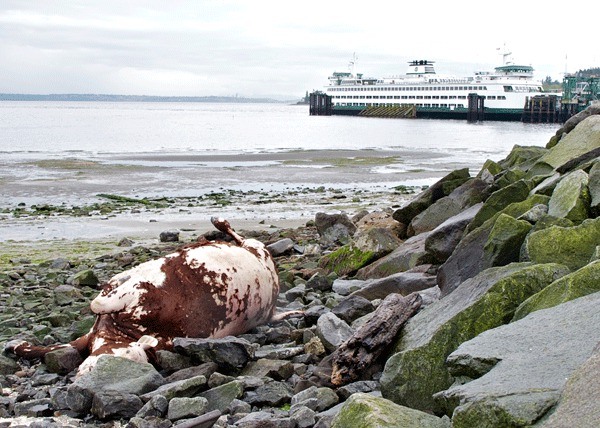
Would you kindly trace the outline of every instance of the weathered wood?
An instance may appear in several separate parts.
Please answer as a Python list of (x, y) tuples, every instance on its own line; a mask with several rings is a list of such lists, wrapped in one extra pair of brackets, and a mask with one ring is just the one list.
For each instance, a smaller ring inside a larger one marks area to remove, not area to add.
[(332, 366), (331, 383), (336, 386), (341, 386), (360, 379), (361, 374), (365, 372), (367, 368), (371, 366), (394, 339), (401, 328), (421, 307), (422, 299), (418, 293), (413, 293), (407, 296), (394, 293), (387, 296), (374, 312), (373, 316), (331, 355)]

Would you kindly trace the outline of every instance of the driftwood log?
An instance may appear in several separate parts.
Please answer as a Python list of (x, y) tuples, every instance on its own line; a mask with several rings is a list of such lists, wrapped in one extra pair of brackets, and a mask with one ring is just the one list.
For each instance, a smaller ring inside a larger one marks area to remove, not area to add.
[(331, 382), (334, 386), (341, 386), (360, 379), (361, 375), (367, 370), (388, 347), (404, 324), (418, 311), (422, 303), (422, 298), (417, 292), (406, 296), (394, 293), (387, 296), (375, 311), (372, 317), (332, 354), (330, 360), (332, 365)]

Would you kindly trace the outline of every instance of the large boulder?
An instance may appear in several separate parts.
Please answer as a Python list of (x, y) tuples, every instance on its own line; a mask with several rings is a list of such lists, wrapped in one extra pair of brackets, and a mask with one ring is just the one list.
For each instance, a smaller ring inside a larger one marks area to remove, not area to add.
[(560, 398), (559, 402), (554, 411), (548, 420), (540, 424), (544, 428), (585, 427), (594, 427), (600, 420), (600, 407), (598, 404), (600, 401), (600, 368), (600, 347), (597, 346), (591, 357), (574, 372), (568, 380)]
[(509, 322), (512, 318), (517, 307), (526, 299), (568, 272), (566, 267), (556, 264), (545, 264), (535, 265), (514, 263), (507, 266), (488, 269), (475, 277), (464, 282), (451, 294), (425, 308), (405, 324), (399, 341), (394, 348), (396, 352), (386, 363), (381, 382), (383, 396), (399, 404), (426, 411), (438, 412), (441, 410), (433, 400), (433, 394), (446, 389), (454, 382), (445, 364), (446, 357), (462, 343), (487, 330)]
[(360, 248), (353, 243), (349, 243), (322, 257), (319, 261), (319, 266), (329, 272), (334, 272), (339, 276), (345, 276), (352, 275), (362, 268), (369, 265), (372, 262), (378, 259), (378, 254), (372, 249), (364, 249)]
[(470, 176), (468, 168), (453, 171), (419, 194), (404, 206), (396, 210), (393, 214), (393, 218), (399, 222), (405, 224), (409, 224), (415, 216), (423, 211), (432, 204), (439, 199), (450, 194), (456, 188), (468, 180)]
[(523, 180), (520, 180), (515, 183), (511, 184), (492, 193), (485, 201), (482, 208), (478, 212), (473, 220), (468, 226), (467, 231), (469, 232), (482, 225), (487, 220), (491, 218), (497, 213), (501, 211), (509, 205), (513, 203), (525, 200), (529, 195), (530, 189), (528, 183)]
[(320, 236), (321, 243), (325, 245), (341, 244), (343, 245), (348, 243), (353, 235), (356, 231), (356, 226), (346, 214), (343, 213), (331, 214), (320, 212), (315, 215), (315, 225)]
[(332, 422), (331, 428), (347, 428), (351, 427), (372, 428), (391, 428), (402, 427), (425, 428), (451, 428), (450, 420), (447, 417), (442, 419), (432, 415), (406, 407), (398, 405), (386, 399), (363, 393), (355, 393), (346, 401)]
[(533, 262), (540, 263), (556, 262), (565, 264), (573, 271), (578, 269), (587, 264), (595, 253), (596, 249), (600, 242), (600, 216), (599, 218), (586, 220), (579, 225), (572, 227), (565, 227), (553, 226), (533, 232), (527, 237), (524, 243), (523, 251), (527, 258)]
[(570, 161), (570, 160), (600, 147), (600, 115), (592, 115), (579, 122), (575, 128), (561, 139), (558, 143), (538, 160), (556, 169)]
[(590, 196), (588, 186), (588, 176), (586, 172), (582, 170), (578, 170), (566, 175), (558, 184), (552, 194), (548, 207), (548, 214), (555, 217), (566, 218), (577, 224), (588, 218), (590, 206)]
[(494, 223), (484, 247), (484, 255), (489, 262), (491, 266), (502, 266), (512, 262), (519, 262), (520, 248), (526, 236), (532, 227), (530, 223), (524, 220), (518, 220), (506, 214), (500, 214)]
[(438, 200), (422, 212), (414, 217), (408, 227), (408, 235), (413, 236), (421, 233), (430, 231), (434, 229), (450, 218), (461, 213), (465, 209), (481, 202), (487, 198), (489, 191), (490, 185), (484, 181), (478, 178), (474, 178), (467, 181), (457, 188), (449, 195)]
[(582, 296), (598, 292), (600, 291), (600, 259), (589, 264), (574, 272), (564, 276), (529, 298), (520, 305), (514, 315), (513, 321), (520, 319), (535, 311), (556, 306), (560, 304)]
[(444, 263), (450, 256), (462, 238), (466, 227), (472, 220), (483, 204), (480, 203), (464, 210), (455, 216), (451, 217), (435, 228), (425, 241), (425, 251), (431, 254), (434, 261), (438, 263)]
[[(502, 214), (517, 218), (526, 213), (536, 205), (548, 203), (549, 197), (542, 195), (533, 195), (524, 201), (512, 203), (482, 225), (464, 236), (448, 259), (440, 268), (438, 272), (438, 284), (444, 295), (450, 293), (463, 281), (476, 275), (485, 269), (493, 267), (494, 259), (490, 256), (493, 252), (485, 251), (485, 247), (488, 242), (491, 232), (497, 219)], [(487, 250), (492, 250), (489, 246)]]
[[(548, 309), (538, 311), (519, 321), (486, 332), (463, 344), (447, 358), (450, 371), (456, 376), (476, 378), (462, 385), (456, 385), (437, 395), (437, 399), (453, 417), (453, 428), (464, 428), (477, 426), (494, 427), (528, 427), (537, 421), (556, 404), (567, 380), (579, 366), (591, 356), (600, 338), (600, 331), (597, 327), (600, 322), (600, 292)], [(562, 425), (567, 426), (587, 426), (583, 425)]]

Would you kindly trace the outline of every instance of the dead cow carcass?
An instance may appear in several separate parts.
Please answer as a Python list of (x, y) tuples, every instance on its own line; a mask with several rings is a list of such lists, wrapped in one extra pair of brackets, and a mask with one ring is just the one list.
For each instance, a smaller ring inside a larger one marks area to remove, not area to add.
[(143, 362), (148, 361), (147, 352), (148, 348), (161, 349), (171, 349), (174, 337), (213, 338), (241, 334), (272, 319), (279, 290), (278, 276), (273, 259), (263, 244), (256, 240), (243, 238), (234, 232), (226, 220), (212, 218), (215, 227), (233, 238), (233, 242), (211, 241), (206, 240), (180, 249), (174, 253), (139, 265), (115, 276), (105, 285), (102, 292), (91, 303), (91, 309), (97, 316), (95, 323), (89, 333), (67, 345), (57, 345), (45, 347), (31, 345), (25, 342), (11, 342), (8, 348), (18, 356), (28, 359), (40, 358), (55, 348), (73, 346), (86, 359), (79, 369), (79, 373), (89, 370), (95, 363), (99, 355), (106, 354), (120, 356)]

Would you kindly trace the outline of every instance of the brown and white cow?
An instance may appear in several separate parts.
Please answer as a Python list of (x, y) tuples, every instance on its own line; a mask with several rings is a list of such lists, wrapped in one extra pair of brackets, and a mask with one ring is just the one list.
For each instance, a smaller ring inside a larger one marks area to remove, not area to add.
[(57, 345), (45, 347), (31, 345), (26, 342), (12, 343), (7, 347), (18, 356), (28, 359), (42, 358), (48, 352), (61, 347), (74, 347), (86, 359), (79, 368), (79, 374), (92, 369), (99, 355), (110, 354), (144, 362), (148, 361), (147, 350), (152, 349), (170, 349), (174, 337), (217, 338), (240, 334), (281, 316), (274, 316), (275, 305), (279, 290), (278, 274), (272, 257), (263, 244), (256, 240), (243, 238), (234, 232), (225, 219), (211, 218), (215, 227), (233, 238), (234, 243), (206, 240), (190, 245), (162, 258), (146, 262), (119, 274), (110, 279), (100, 294), (91, 303), (91, 309), (98, 317), (89, 333), (67, 345)]

